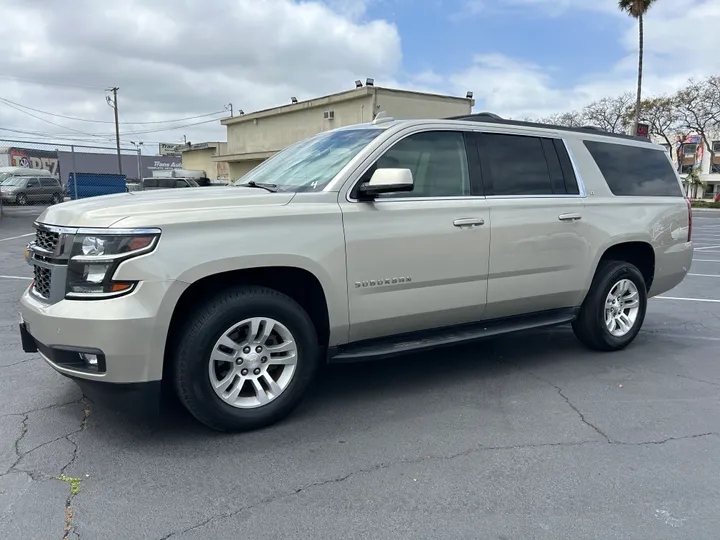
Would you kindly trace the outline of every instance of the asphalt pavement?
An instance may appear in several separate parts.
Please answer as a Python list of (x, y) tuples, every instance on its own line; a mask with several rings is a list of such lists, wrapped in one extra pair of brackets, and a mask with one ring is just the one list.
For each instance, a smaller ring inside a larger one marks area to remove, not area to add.
[(386, 362), (329, 367), (322, 372), (310, 396), (290, 419), (258, 432), (227, 435), (209, 431), (179, 409), (154, 422), (125, 416), (85, 401), (74, 383), (54, 372), (37, 356), (22, 353), (17, 328), (18, 300), (32, 273), (21, 257), (37, 208), (0, 220), (0, 528), (7, 539), (174, 539), (458, 539), (718, 539), (720, 520), (720, 212), (694, 212), (695, 256), (690, 276), (674, 290), (651, 302), (643, 331), (626, 351), (604, 355), (583, 349), (567, 327), (521, 334)]

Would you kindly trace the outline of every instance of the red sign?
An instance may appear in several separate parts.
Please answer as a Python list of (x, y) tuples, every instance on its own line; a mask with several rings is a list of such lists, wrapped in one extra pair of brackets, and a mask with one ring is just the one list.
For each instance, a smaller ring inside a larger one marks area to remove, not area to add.
[(649, 125), (647, 124), (639, 123), (637, 127), (637, 130), (636, 134), (637, 136), (649, 138)]

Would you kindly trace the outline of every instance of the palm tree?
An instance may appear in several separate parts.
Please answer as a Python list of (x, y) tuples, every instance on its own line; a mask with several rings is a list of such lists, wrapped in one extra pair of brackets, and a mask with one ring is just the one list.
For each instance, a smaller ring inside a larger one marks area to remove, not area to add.
[(639, 121), (640, 112), (642, 81), (643, 58), (644, 40), (644, 36), (643, 17), (656, 0), (618, 0), (618, 6), (621, 11), (625, 12), (630, 16), (638, 20), (639, 26), (639, 53), (638, 76), (637, 90), (633, 134), (636, 134)]

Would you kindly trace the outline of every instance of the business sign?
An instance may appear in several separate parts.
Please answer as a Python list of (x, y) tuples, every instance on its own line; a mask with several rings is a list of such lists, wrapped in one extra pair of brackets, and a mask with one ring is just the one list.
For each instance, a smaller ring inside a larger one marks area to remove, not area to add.
[(159, 154), (162, 156), (180, 156), (182, 151), (186, 146), (185, 144), (175, 143), (159, 143)]
[(638, 123), (636, 135), (642, 137), (650, 138), (649, 137), (649, 125), (647, 124), (642, 123)]

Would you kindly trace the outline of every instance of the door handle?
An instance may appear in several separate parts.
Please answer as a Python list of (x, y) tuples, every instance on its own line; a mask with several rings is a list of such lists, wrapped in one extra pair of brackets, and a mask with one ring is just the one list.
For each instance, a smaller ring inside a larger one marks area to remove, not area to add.
[(571, 222), (578, 221), (583, 218), (580, 214), (574, 213), (567, 213), (565, 214), (561, 214), (557, 217), (560, 221)]
[(464, 218), (460, 219), (457, 219), (452, 222), (455, 227), (466, 228), (472, 228), (476, 226), (484, 225), (484, 219), (480, 218)]

